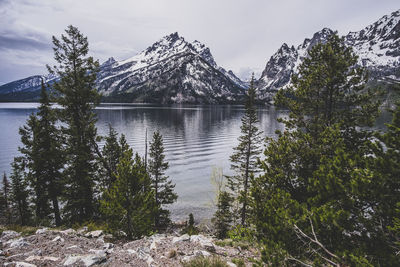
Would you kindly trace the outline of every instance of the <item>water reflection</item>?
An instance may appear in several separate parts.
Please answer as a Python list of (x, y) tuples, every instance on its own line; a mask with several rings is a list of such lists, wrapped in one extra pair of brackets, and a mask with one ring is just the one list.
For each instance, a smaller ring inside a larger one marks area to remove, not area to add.
[[(183, 219), (191, 212), (198, 218), (209, 217), (212, 211), (208, 205), (213, 197), (210, 179), (213, 166), (222, 167), (225, 174), (229, 174), (229, 157), (232, 153), (232, 148), (237, 145), (237, 138), (240, 134), (241, 118), (244, 112), (244, 107), (232, 105), (220, 106), (209, 106), (187, 105), (165, 106), (126, 104), (102, 104), (96, 111), (98, 118), (97, 126), (99, 135), (106, 135), (108, 131), (108, 123), (120, 133), (125, 133), (128, 142), (140, 155), (144, 154), (145, 131), (148, 130), (149, 141), (153, 132), (158, 130), (163, 134), (166, 157), (170, 164), (167, 173), (176, 185), (176, 191), (179, 195), (178, 202), (172, 206), (173, 215), (174, 219)], [(10, 163), (14, 156), (18, 155), (17, 148), (20, 143), (17, 129), (24, 124), (28, 116), (36, 110), (37, 104), (21, 103), (0, 103), (0, 122), (2, 126), (0, 133), (0, 171), (10, 172)], [(274, 137), (277, 129), (282, 130), (283, 126), (276, 121), (278, 117), (288, 115), (283, 111), (277, 111), (273, 108), (266, 107), (258, 110), (260, 126), (264, 136)], [(377, 123), (377, 128), (384, 129), (384, 122), (390, 121), (390, 113), (383, 112)]]

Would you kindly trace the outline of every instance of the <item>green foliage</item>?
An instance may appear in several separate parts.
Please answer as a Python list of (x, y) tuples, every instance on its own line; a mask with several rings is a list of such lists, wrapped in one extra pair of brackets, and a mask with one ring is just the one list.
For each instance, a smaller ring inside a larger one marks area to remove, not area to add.
[(183, 229), (182, 233), (185, 234), (185, 233), (189, 235), (195, 235), (199, 233), (199, 229), (195, 226), (194, 219), (194, 217), (192, 213), (189, 214), (189, 219), (186, 227)]
[(49, 222), (51, 218), (49, 214), (53, 213), (56, 225), (60, 225), (61, 221), (58, 200), (63, 190), (63, 184), (61, 170), (64, 164), (62, 149), (63, 140), (60, 131), (56, 126), (57, 119), (54, 110), (52, 110), (49, 98), (44, 84), (42, 81), (40, 104), (36, 115), (32, 114), (27, 121), (26, 125), (20, 128), (19, 132), (21, 136), (22, 147), (18, 147), (23, 156), (26, 165), (27, 173), (29, 184), (32, 189), (34, 194), (33, 201), (35, 205), (35, 220), (37, 224), (43, 224), (43, 222)]
[[(385, 233), (386, 239), (381, 241), (385, 241), (392, 245), (391, 256), (396, 255), (397, 260), (400, 260), (398, 256), (400, 249), (400, 214), (399, 210), (400, 206), (400, 196), (399, 194), (400, 188), (400, 107), (400, 102), (397, 102), (395, 109), (391, 111), (393, 114), (392, 122), (387, 125), (387, 129), (385, 133), (376, 135), (378, 141), (375, 143), (374, 150), (376, 156), (373, 159), (374, 178), (371, 186), (377, 189), (369, 194), (370, 198), (376, 201), (375, 208), (376, 212), (375, 219), (380, 221), (380, 225), (379, 231)], [(384, 255), (388, 258), (391, 255)]]
[(162, 208), (164, 205), (171, 204), (176, 201), (178, 196), (173, 190), (175, 186), (170, 179), (169, 181), (167, 176), (165, 175), (165, 171), (168, 169), (169, 165), (165, 160), (164, 149), (162, 135), (157, 131), (153, 133), (153, 138), (150, 144), (150, 158), (149, 163), (148, 170), (151, 176), (151, 180), (153, 189), (155, 193), (155, 201), (158, 209), (155, 215), (155, 224), (156, 228), (164, 227), (170, 223), (169, 215), (169, 211)]
[(12, 214), (11, 210), (10, 191), (10, 185), (7, 177), (5, 172), (4, 171), (2, 182), (2, 187), (0, 193), (0, 209), (1, 213), (0, 218), (0, 224), (11, 224)]
[(232, 263), (236, 264), (237, 267), (245, 267), (245, 263), (243, 259), (241, 258), (234, 258), (233, 260), (232, 258)]
[(250, 242), (254, 240), (253, 235), (254, 237), (254, 233), (251, 228), (242, 226), (240, 225), (236, 225), (229, 230), (227, 234), (229, 238), (230, 239), (235, 242), (244, 241), (248, 241)]
[(218, 257), (212, 257), (208, 258), (204, 257), (197, 257), (192, 260), (191, 261), (182, 263), (183, 266), (186, 267), (228, 267), (227, 263), (222, 260)]
[(12, 208), (16, 211), (16, 214), (18, 218), (18, 223), (21, 225), (27, 225), (31, 223), (31, 209), (29, 205), (28, 198), (29, 198), (28, 183), (24, 171), (24, 162), (19, 158), (14, 158), (14, 162), (12, 164), (12, 173), (10, 177), (11, 181), (10, 199), (12, 204)]
[(106, 218), (107, 226), (110, 231), (118, 236), (120, 230), (124, 231), (129, 239), (138, 238), (150, 234), (154, 226), (153, 222), (154, 214), (157, 208), (154, 198), (154, 192), (151, 187), (151, 181), (140, 158), (137, 154), (133, 160), (132, 148), (124, 151), (117, 166), (117, 170), (115, 174), (116, 179), (111, 188), (104, 193), (103, 201), (101, 199), (101, 210)]
[(229, 193), (225, 191), (221, 191), (218, 196), (217, 209), (212, 220), (215, 227), (217, 238), (222, 239), (226, 238), (232, 222), (231, 205), (232, 200), (233, 200)]
[[(242, 135), (238, 139), (239, 143), (237, 147), (234, 148), (234, 153), (230, 156), (231, 165), (231, 169), (235, 171), (236, 174), (232, 176), (227, 176), (229, 186), (234, 195), (236, 204), (233, 207), (233, 214), (237, 216), (240, 214), (240, 222), (243, 226), (247, 224), (248, 211), (250, 200), (250, 194), (249, 189), (251, 181), (251, 177), (257, 172), (257, 161), (261, 151), (260, 145), (261, 143), (261, 133), (257, 127), (258, 120), (257, 116), (257, 112), (255, 104), (255, 96), (254, 77), (252, 77), (250, 87), (248, 90), (248, 96), (245, 103), (245, 113), (241, 120), (242, 121), (241, 130)], [(236, 222), (236, 216), (233, 218)]]
[(105, 144), (102, 151), (102, 158), (101, 158), (104, 171), (103, 172), (100, 179), (103, 188), (106, 189), (110, 188), (115, 180), (115, 174), (119, 160), (122, 154), (122, 150), (121, 146), (118, 142), (118, 135), (116, 131), (109, 124), (109, 131), (108, 136), (105, 137)]
[(371, 126), (377, 116), (379, 104), (373, 92), (366, 89), (364, 85), (367, 80), (365, 70), (354, 66), (358, 59), (335, 33), (328, 40), (327, 44), (317, 44), (309, 51), (309, 55), (299, 67), (299, 73), (293, 77), (291, 88), (279, 92), (276, 97), (276, 103), (289, 109), (289, 118), (279, 120), (285, 124), (286, 130), (278, 133), (278, 140), (268, 139), (268, 145), (264, 152), (266, 159), (261, 162), (262, 175), (255, 179), (252, 187), (254, 224), (257, 230), (257, 235), (264, 245), (263, 260), (272, 265), (283, 265), (281, 263), (327, 265), (346, 264), (351, 266), (372, 264), (392, 264), (384, 250), (389, 251), (379, 232), (375, 195), (380, 193), (371, 165), (372, 144), (371, 140), (372, 134), (364, 126)]
[(63, 132), (66, 138), (66, 149), (65, 153), (66, 159), (66, 168), (64, 172), (66, 187), (69, 189), (64, 191), (65, 205), (63, 209), (64, 216), (70, 223), (87, 221), (91, 219), (95, 212), (94, 193), (93, 191), (95, 183), (94, 179), (97, 168), (96, 163), (96, 154), (100, 154), (96, 142), (97, 130), (95, 125), (96, 119), (94, 108), (98, 104), (100, 97), (95, 87), (96, 75), (99, 68), (99, 63), (92, 58), (87, 56), (89, 50), (87, 38), (82, 35), (76, 27), (70, 26), (65, 31), (66, 35), (61, 35), (61, 40), (53, 36), (54, 53), (54, 57), (59, 66), (48, 67), (50, 73), (54, 74), (60, 77), (58, 81), (53, 84), (56, 94), (56, 102), (64, 108), (60, 110), (60, 118), (64, 125)]

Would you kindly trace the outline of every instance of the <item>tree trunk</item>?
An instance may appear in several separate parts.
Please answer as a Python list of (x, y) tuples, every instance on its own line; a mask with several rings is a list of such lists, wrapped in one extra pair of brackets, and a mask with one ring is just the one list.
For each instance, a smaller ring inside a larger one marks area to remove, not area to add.
[(61, 224), (61, 220), (59, 208), (58, 201), (57, 197), (53, 197), (52, 201), (53, 203), (53, 207), (55, 219), (55, 222), (56, 226), (60, 226)]

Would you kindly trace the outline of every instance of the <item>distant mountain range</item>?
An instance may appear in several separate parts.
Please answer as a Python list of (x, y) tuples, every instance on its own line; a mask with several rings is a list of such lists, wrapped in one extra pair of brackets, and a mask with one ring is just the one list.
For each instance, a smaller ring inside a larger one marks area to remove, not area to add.
[[(358, 64), (367, 68), (370, 74), (370, 78), (374, 80), (389, 80), (400, 81), (400, 9), (390, 15), (386, 15), (374, 23), (357, 32), (351, 32), (344, 37), (346, 44), (352, 47), (354, 51), (358, 56)], [(276, 53), (271, 56), (260, 78), (256, 84), (259, 99), (266, 101), (271, 101), (277, 90), (289, 84), (292, 74), (296, 72), (298, 67), (309, 50), (317, 43), (325, 43), (333, 32), (330, 28), (325, 28), (320, 31), (315, 33), (311, 38), (306, 38), (303, 43), (295, 47), (289, 46), (285, 43), (280, 47)]]
[[(231, 71), (227, 71), (216, 63), (208, 47), (198, 41), (188, 42), (176, 32), (164, 37), (140, 53), (126, 60), (118, 61), (111, 57), (100, 66), (97, 82), (97, 88), (103, 96), (103, 101), (114, 102), (188, 103), (234, 103), (242, 100), (248, 83), (241, 80)], [(352, 47), (359, 58), (359, 65), (364, 66), (370, 71), (371, 78), (375, 80), (385, 80), (400, 81), (400, 10), (382, 18), (358, 32), (351, 32), (344, 37), (347, 44)], [(289, 46), (285, 43), (270, 57), (260, 78), (256, 82), (257, 95), (261, 101), (267, 103), (271, 101), (277, 90), (288, 85), (291, 77), (296, 71), (303, 58), (307, 56), (307, 52), (317, 43), (326, 42), (327, 38), (334, 32), (330, 29), (324, 28), (296, 47)], [(57, 77), (37, 75), (5, 84), (0, 86), (0, 101), (35, 101), (39, 98), (40, 84), (42, 78), (49, 83), (56, 81)]]

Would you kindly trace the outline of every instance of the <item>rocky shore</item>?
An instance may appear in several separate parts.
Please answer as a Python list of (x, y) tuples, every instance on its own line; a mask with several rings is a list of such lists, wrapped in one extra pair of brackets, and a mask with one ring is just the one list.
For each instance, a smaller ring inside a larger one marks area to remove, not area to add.
[(208, 235), (200, 235), (158, 234), (133, 241), (114, 240), (111, 235), (106, 234), (101, 230), (88, 232), (86, 228), (75, 230), (71, 229), (61, 230), (43, 228), (38, 230), (33, 234), (24, 236), (20, 233), (8, 230), (2, 232), (0, 239), (0, 266), (19, 266), (23, 267), (46, 266), (142, 266), (180, 266), (184, 263), (192, 260), (197, 257), (210, 257), (217, 256), (229, 266), (236, 266), (237, 260), (242, 260), (246, 266), (252, 266), (251, 260), (259, 258), (259, 254), (256, 249), (238, 245), (233, 245), (229, 240), (224, 243)]

